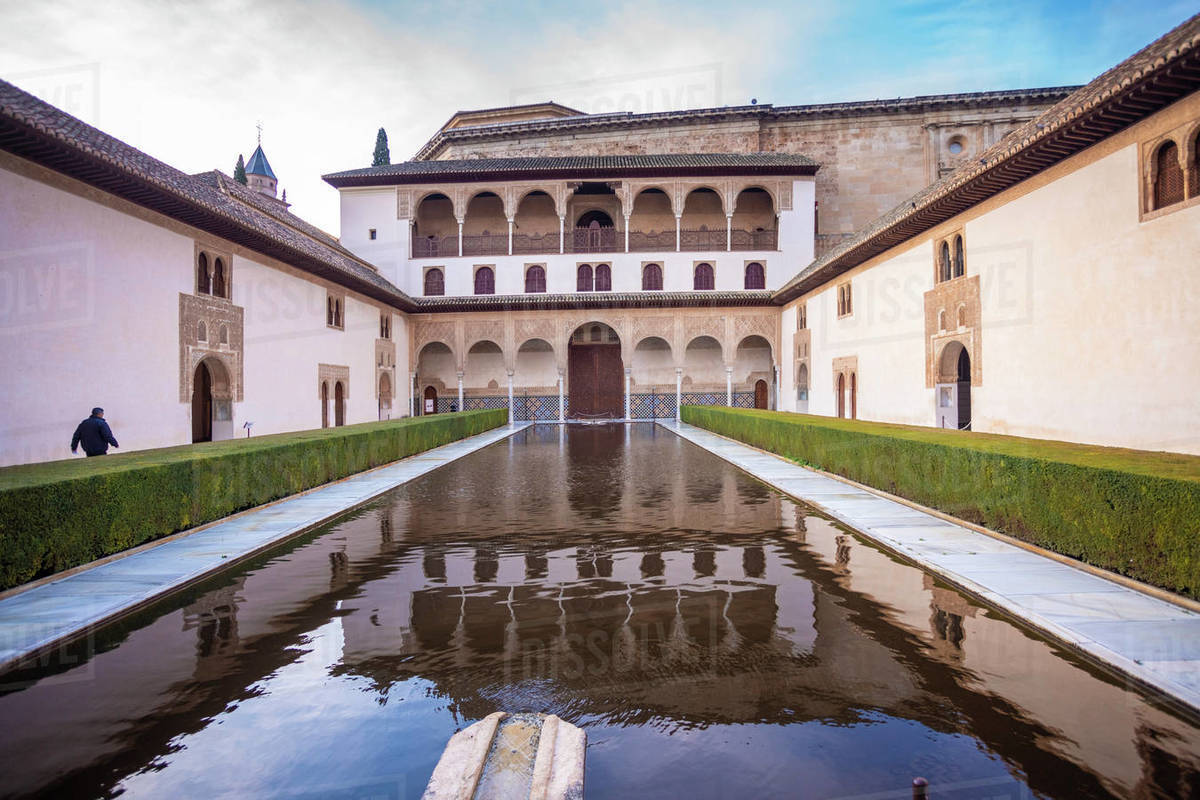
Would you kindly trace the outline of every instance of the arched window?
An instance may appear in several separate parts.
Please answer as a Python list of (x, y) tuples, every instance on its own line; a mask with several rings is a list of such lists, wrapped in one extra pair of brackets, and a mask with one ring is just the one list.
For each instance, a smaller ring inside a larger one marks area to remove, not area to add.
[(444, 276), (442, 270), (437, 268), (432, 268), (427, 270), (424, 276), (424, 296), (440, 296), (444, 295)]
[(951, 261), (949, 243), (944, 241), (941, 244), (939, 254), (939, 281), (945, 281), (951, 279)]
[(211, 280), (208, 257), (204, 252), (199, 254), (197, 269), (197, 292), (203, 294), (211, 294)]
[(477, 295), (490, 295), (495, 293), (495, 280), (494, 271), (489, 267), (480, 267), (475, 271), (474, 284), (474, 293)]
[(612, 291), (611, 273), (611, 269), (609, 265), (605, 264), (598, 264), (595, 269), (595, 283), (594, 285), (595, 291)]
[(946, 313), (944, 309), (938, 311), (938, 328), (939, 332), (946, 331)]
[(1195, 197), (1200, 196), (1200, 131), (1198, 131), (1193, 144), (1192, 152), (1193, 156), (1191, 167), (1190, 197)]
[(966, 307), (963, 305), (959, 305), (957, 312), (957, 327), (962, 328), (966, 327)]
[(578, 267), (577, 274), (577, 291), (582, 292), (593, 291), (593, 274), (591, 266), (587, 264), (582, 264)]
[(219, 335), (219, 343), (224, 345), (228, 345), (228, 327), (225, 325), (221, 325)]
[(335, 327), (343, 328), (342, 308), (342, 304), (340, 299), (334, 299), (334, 321)]
[(696, 266), (694, 274), (694, 290), (714, 290), (714, 274), (712, 266), (706, 263), (702, 263)]
[(525, 279), (525, 293), (542, 293), (546, 292), (546, 278), (545, 269), (539, 265), (535, 265), (527, 268)]
[(850, 373), (850, 397), (849, 399), (850, 419), (857, 419), (857, 401), (856, 403), (857, 386), (856, 373)]
[(663, 289), (663, 277), (661, 265), (656, 264), (647, 264), (643, 270), (642, 289), (645, 291), (659, 291)]
[(207, 330), (205, 322), (199, 321), (197, 327), (197, 340), (203, 342), (207, 341)]
[(964, 249), (962, 236), (955, 236), (953, 259), (953, 277), (960, 277), (964, 275), (965, 270)]
[(212, 290), (213, 295), (224, 298), (228, 296), (226, 289), (226, 283), (225, 266), (223, 260), (218, 257), (215, 261), (213, 277)]
[(1173, 141), (1168, 141), (1159, 148), (1156, 155), (1156, 177), (1154, 187), (1154, 208), (1159, 209), (1184, 200), (1184, 190), (1183, 173), (1178, 156), (1178, 148)]
[(329, 427), (329, 409), (328, 405), (329, 395), (329, 387), (327, 381), (323, 381), (321, 385), (321, 427), (325, 428)]
[(345, 425), (345, 389), (342, 381), (336, 381), (334, 389), (334, 422), (335, 426), (341, 426)]
[(765, 289), (765, 272), (762, 264), (755, 262), (747, 265), (745, 269), (745, 279), (744, 288), (747, 290), (760, 290)]

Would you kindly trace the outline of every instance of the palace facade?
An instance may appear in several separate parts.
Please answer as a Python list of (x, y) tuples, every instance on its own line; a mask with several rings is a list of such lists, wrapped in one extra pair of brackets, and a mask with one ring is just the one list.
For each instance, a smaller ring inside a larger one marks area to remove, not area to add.
[(65, 458), (71, 429), (93, 404), (105, 407), (125, 450), (471, 408), (509, 407), (513, 419), (672, 418), (680, 403), (725, 404), (1200, 454), (1199, 316), (1190, 300), (1200, 295), (1200, 17), (1195, 17), (1085, 86), (806, 106), (754, 106), (643, 114), (585, 114), (551, 103), (456, 113), (408, 162), (326, 174), (341, 196), (341, 236), (336, 239), (291, 214), (261, 147), (250, 159), (246, 186), (219, 172), (184, 174), (6, 83), (0, 83), (0, 365), (8, 379), (1, 398), (0, 465)]

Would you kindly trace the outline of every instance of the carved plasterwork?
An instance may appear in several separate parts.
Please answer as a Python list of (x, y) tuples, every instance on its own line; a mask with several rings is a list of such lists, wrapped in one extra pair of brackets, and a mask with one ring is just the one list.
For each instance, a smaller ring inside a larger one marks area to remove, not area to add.
[(981, 287), (979, 274), (952, 279), (938, 284), (924, 295), (926, 347), (925, 371), (926, 386), (932, 388), (939, 380), (938, 372), (942, 353), (950, 342), (957, 341), (965, 347), (970, 358), (972, 386), (982, 386), (981, 309)]
[(343, 387), (343, 397), (348, 399), (350, 386), (348, 366), (323, 364), (318, 363), (317, 397), (321, 398), (321, 387), (323, 383), (328, 382), (328, 396), (331, 401), (335, 397), (334, 388), (337, 382), (341, 380)]
[[(227, 390), (228, 397), (222, 398), (243, 401), (244, 391), (243, 358), (244, 348), (244, 309), (226, 300), (205, 295), (179, 294), (179, 337), (180, 357), (179, 396), (180, 402), (191, 402), (195, 371), (201, 361), (207, 357), (222, 365), (227, 373), (227, 387), (223, 385), (219, 388), (214, 384), (214, 398)], [(203, 322), (204, 338), (198, 336)]]

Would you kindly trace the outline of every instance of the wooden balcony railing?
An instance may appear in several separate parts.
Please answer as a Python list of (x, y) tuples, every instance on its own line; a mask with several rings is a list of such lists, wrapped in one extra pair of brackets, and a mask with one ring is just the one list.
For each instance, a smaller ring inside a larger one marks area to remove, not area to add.
[[(716, 251), (770, 251), (778, 249), (778, 235), (776, 230), (756, 231), (715, 229), (711, 230), (680, 230), (679, 235), (679, 252)], [(568, 253), (614, 253), (626, 251), (626, 233), (613, 228), (577, 228), (568, 231), (561, 250)], [(557, 231), (541, 234), (513, 234), (511, 242), (513, 255), (553, 254), (560, 252), (560, 239)], [(676, 252), (676, 231), (643, 232), (630, 230), (628, 234), (628, 252)], [(462, 236), (462, 256), (505, 255), (509, 253), (509, 238), (506, 233)], [(459, 256), (459, 236), (451, 235), (442, 237), (420, 237), (412, 241), (412, 258), (442, 258)], [(824, 237), (818, 236), (818, 254)]]
[(507, 234), (500, 234), (463, 235), (462, 240), (463, 256), (498, 255), (507, 255), (509, 239)]
[(635, 231), (630, 231), (629, 236), (630, 252), (639, 252), (675, 251), (676, 246), (675, 230), (667, 231), (646, 233)]
[(412, 239), (413, 258), (440, 257), (455, 257), (459, 255), (459, 242), (457, 234), (443, 237), (423, 237)]
[(551, 233), (539, 234), (513, 234), (513, 254), (545, 254), (558, 253), (560, 248), (560, 234), (556, 231)]
[(624, 251), (624, 235), (611, 227), (599, 228), (575, 228), (569, 235), (566, 251), (574, 253), (608, 253)]
[(773, 250), (777, 249), (777, 231), (771, 230), (749, 231), (734, 229), (731, 236), (731, 251), (750, 251)]
[(680, 230), (680, 251), (684, 252), (707, 251), (725, 251), (727, 247), (727, 232), (724, 228), (719, 230)]

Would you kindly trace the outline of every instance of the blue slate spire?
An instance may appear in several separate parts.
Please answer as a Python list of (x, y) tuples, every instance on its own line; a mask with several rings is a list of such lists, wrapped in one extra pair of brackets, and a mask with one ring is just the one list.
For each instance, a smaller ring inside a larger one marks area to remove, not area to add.
[(260, 175), (276, 180), (276, 177), (272, 170), (260, 144), (259, 144), (246, 164), (245, 167), (247, 175)]

